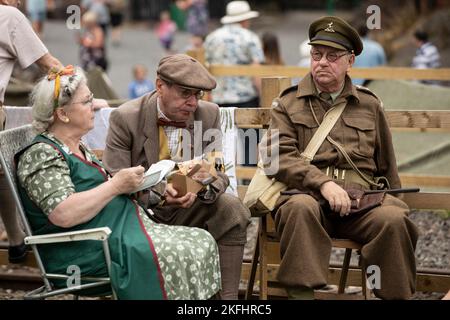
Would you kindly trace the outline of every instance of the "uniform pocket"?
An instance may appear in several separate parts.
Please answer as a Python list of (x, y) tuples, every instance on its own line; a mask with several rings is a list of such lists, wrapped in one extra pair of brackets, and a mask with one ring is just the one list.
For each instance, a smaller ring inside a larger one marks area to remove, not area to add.
[(304, 150), (309, 142), (312, 138), (318, 127), (318, 125), (315, 121), (310, 111), (300, 111), (290, 115), (291, 120), (294, 124), (297, 131), (297, 139), (299, 143), (299, 150), (302, 151)]
[(374, 154), (375, 142), (375, 117), (371, 114), (363, 114), (365, 115), (356, 116), (354, 115), (350, 116), (348, 115), (342, 116), (343, 122), (345, 123), (344, 132), (344, 143), (347, 150), (351, 150), (354, 154), (362, 156), (372, 158)]

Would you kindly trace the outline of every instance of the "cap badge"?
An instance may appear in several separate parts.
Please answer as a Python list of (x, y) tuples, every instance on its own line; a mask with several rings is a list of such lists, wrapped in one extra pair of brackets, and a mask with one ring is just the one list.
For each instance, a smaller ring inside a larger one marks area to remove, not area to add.
[(331, 23), (328, 23), (328, 26), (325, 30), (325, 31), (334, 33), (335, 31), (333, 28), (333, 22), (329, 22)]

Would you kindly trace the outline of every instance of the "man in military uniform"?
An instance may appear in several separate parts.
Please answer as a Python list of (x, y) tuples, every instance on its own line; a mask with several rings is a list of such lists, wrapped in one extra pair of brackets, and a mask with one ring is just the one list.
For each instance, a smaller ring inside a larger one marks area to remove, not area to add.
[[(179, 156), (182, 152), (184, 159), (187, 154), (198, 156), (214, 147), (216, 151), (220, 151), (222, 146), (219, 107), (215, 104), (200, 100), (204, 90), (212, 90), (216, 85), (215, 80), (198, 61), (184, 54), (177, 54), (161, 58), (157, 71), (156, 90), (122, 105), (111, 113), (110, 122), (103, 159), (105, 165), (112, 174), (123, 168), (142, 165), (146, 170), (154, 163), (164, 159), (179, 160)], [(244, 247), (246, 240), (246, 229), (249, 223), (250, 213), (238, 198), (225, 192), (230, 181), (223, 172), (218, 172), (218, 178), (205, 189), (197, 194), (189, 192), (180, 197), (170, 183), (161, 197), (151, 191), (142, 194), (139, 199), (150, 208), (161, 222), (172, 225), (183, 225), (202, 228), (208, 230), (218, 243), (222, 281), (221, 299), (237, 299)], [(192, 177), (197, 180), (204, 180), (208, 173), (198, 171)], [(193, 143), (185, 148), (182, 138)], [(212, 140), (209, 134), (214, 130), (218, 134)], [(198, 141), (209, 135), (208, 141)], [(197, 122), (201, 123), (200, 130)]]
[[(374, 289), (374, 294), (383, 299), (407, 299), (415, 290), (415, 247), (418, 235), (417, 229), (408, 217), (409, 210), (406, 204), (394, 196), (386, 195), (380, 205), (363, 214), (350, 215), (351, 201), (344, 188), (352, 187), (364, 190), (380, 187), (375, 177), (385, 177), (391, 188), (399, 188), (400, 184), (390, 132), (381, 101), (366, 88), (353, 86), (347, 73), (363, 48), (359, 35), (349, 24), (337, 17), (324, 17), (310, 24), (309, 33), (311, 49), (311, 71), (299, 84), (282, 92), (273, 104), (270, 129), (279, 130), (279, 170), (274, 174), (267, 174), (286, 184), (289, 189), (299, 189), (301, 193), (289, 196), (283, 195), (279, 198), (274, 213), (275, 222), (281, 245), (281, 260), (278, 276), (279, 282), (286, 287), (289, 298), (313, 298), (313, 289), (322, 288), (327, 282), (327, 274), (331, 250), (331, 237), (348, 238), (363, 244), (361, 255), (363, 266), (379, 266), (381, 286)], [(327, 111), (341, 103), (346, 103), (343, 112), (311, 161), (306, 160), (301, 155), (322, 122)], [(262, 155), (267, 147), (261, 143)], [(343, 152), (336, 144), (342, 145)], [(354, 163), (356, 170), (350, 163)]]

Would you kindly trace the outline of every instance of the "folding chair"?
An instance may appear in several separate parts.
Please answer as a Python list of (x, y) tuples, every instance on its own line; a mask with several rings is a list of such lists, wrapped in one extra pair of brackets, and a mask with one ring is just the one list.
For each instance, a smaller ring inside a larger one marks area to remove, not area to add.
[[(30, 124), (20, 127), (0, 132), (0, 162), (12, 192), (13, 197), (25, 229), (26, 236), (25, 243), (31, 246), (44, 283), (43, 287), (30, 291), (24, 295), (24, 299), (43, 299), (53, 296), (63, 294), (74, 294), (76, 299), (85, 290), (108, 285), (111, 286), (109, 275), (111, 262), (108, 241), (111, 230), (107, 227), (97, 228), (78, 231), (33, 236), (30, 226), (19, 196), (17, 185), (14, 161), (14, 155), (23, 147), (32, 141), (35, 135)], [(83, 284), (72, 286), (65, 288), (55, 288), (51, 281), (53, 279), (57, 280), (72, 279), (73, 275), (47, 273), (39, 254), (39, 245), (43, 244), (67, 242), (79, 241), (94, 240), (102, 242), (105, 260), (108, 272), (108, 277), (84, 277), (80, 275), (79, 283), (88, 282)], [(116, 298), (113, 288), (111, 287), (112, 297)]]

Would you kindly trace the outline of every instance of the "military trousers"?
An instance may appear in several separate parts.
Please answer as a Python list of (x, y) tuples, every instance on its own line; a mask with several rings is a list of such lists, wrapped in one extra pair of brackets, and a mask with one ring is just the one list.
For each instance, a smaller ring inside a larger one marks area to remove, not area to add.
[(327, 276), (332, 246), (331, 238), (347, 238), (362, 244), (361, 261), (365, 272), (369, 266), (379, 266), (379, 285), (374, 288), (374, 294), (378, 297), (384, 299), (408, 299), (415, 291), (416, 270), (415, 257), (415, 249), (418, 236), (418, 229), (408, 217), (409, 209), (404, 202), (390, 195), (386, 196), (381, 206), (375, 208), (363, 215), (359, 215), (346, 218), (331, 218), (312, 196), (304, 194), (280, 197), (275, 215), (275, 222), (276, 230), (280, 239), (281, 261), (277, 280), (286, 287), (305, 286), (311, 288), (319, 288), (327, 284)]

